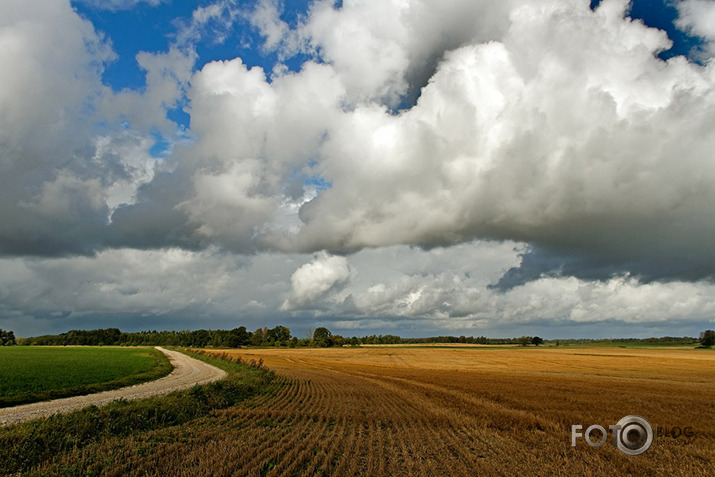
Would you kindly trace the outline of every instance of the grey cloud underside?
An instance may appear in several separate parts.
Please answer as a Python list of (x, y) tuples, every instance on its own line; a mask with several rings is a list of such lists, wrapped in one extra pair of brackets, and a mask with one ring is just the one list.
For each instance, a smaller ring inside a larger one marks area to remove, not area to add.
[(499, 280), (489, 285), (490, 290), (507, 291), (513, 288), (544, 277), (557, 277), (572, 276), (586, 281), (597, 280), (607, 280), (626, 273), (644, 284), (656, 282), (681, 281), (696, 281), (705, 280), (713, 282), (713, 262), (704, 262), (701, 258), (692, 256), (672, 257), (650, 257), (646, 259), (640, 259), (634, 255), (627, 257), (618, 257), (596, 254), (591, 251), (569, 254), (563, 250), (551, 251), (531, 246), (526, 252), (520, 254), (521, 260), (520, 264), (507, 270)]
[[(24, 65), (1, 76), (4, 94), (0, 92), (0, 253), (7, 255), (92, 255), (108, 248), (205, 250), (213, 247), (244, 255), (263, 251), (351, 253), (394, 245), (413, 245), (428, 249), (479, 240), (528, 242), (533, 247), (493, 287), (506, 290), (549, 275), (603, 280), (626, 273), (645, 282), (712, 278), (715, 273), (715, 161), (715, 66), (708, 60), (699, 65), (681, 57), (662, 62), (656, 55), (670, 45), (664, 34), (627, 18), (627, 1), (608, 0), (591, 12), (586, 1), (467, 1), (366, 2), (335, 9), (331, 2), (318, 2), (293, 30), (268, 17), (258, 26), (280, 56), (312, 55), (299, 72), (251, 70), (238, 59), (193, 67), (196, 56), (191, 47), (140, 58), (150, 80), (147, 91), (114, 93), (101, 83), (102, 67), (113, 55), (99, 34), (59, 1), (46, 12), (13, 1), (1, 9), (17, 17), (31, 19), (15, 40), (27, 50), (5, 50), (5, 63)], [(187, 99), (192, 140), (176, 144), (167, 159), (149, 156), (150, 133), (158, 128), (169, 136), (175, 125), (166, 119), (165, 110)], [(715, 36), (694, 12), (703, 7), (691, 0), (682, 24), (708, 41)], [(334, 262), (338, 278), (321, 293), (348, 282), (349, 266)], [(311, 291), (286, 301), (286, 309), (311, 303)], [(321, 275), (318, 264), (301, 273)], [(113, 2), (119, 8), (134, 2)]]

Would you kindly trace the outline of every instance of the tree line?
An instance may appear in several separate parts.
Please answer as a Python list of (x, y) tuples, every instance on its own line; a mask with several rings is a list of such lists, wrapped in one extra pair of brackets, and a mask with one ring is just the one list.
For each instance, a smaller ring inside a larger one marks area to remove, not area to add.
[(254, 331), (248, 331), (244, 325), (230, 330), (209, 330), (205, 329), (176, 331), (157, 331), (123, 332), (117, 328), (86, 330), (73, 330), (55, 335), (45, 335), (20, 339), (18, 345), (45, 345), (64, 346), (68, 345), (121, 346), (168, 346), (234, 348), (249, 346), (284, 346), (288, 347), (305, 346), (332, 346), (337, 343), (344, 344), (346, 340), (339, 336), (334, 336), (324, 328), (318, 328), (311, 337), (300, 339), (291, 335), (290, 329), (281, 325), (271, 328), (259, 328)]
[(452, 344), (461, 343), (468, 344), (499, 345), (508, 344), (526, 346), (547, 344), (552, 346), (609, 343), (672, 344), (699, 344), (703, 347), (709, 347), (715, 344), (715, 332), (711, 330), (704, 331), (699, 338), (683, 337), (600, 339), (573, 339), (545, 340), (537, 336), (525, 336), (509, 338), (488, 338), (484, 336), (440, 336), (424, 338), (403, 338), (393, 334), (346, 337), (331, 333), (325, 326), (309, 331), (307, 338), (292, 336), (290, 329), (281, 325), (271, 328), (265, 327), (250, 331), (243, 326), (228, 330), (209, 330), (157, 331), (123, 332), (116, 328), (88, 330), (73, 330), (59, 334), (16, 339), (12, 331), (0, 330), (0, 344), (4, 346), (17, 344), (24, 345), (64, 345), (167, 346), (233, 348), (248, 346), (313, 347), (332, 347), (370, 345), (405, 344)]

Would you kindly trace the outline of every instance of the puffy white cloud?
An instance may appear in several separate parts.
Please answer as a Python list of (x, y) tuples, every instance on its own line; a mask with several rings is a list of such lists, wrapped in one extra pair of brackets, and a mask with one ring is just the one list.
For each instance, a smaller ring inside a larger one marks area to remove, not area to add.
[(258, 28), (265, 40), (264, 47), (269, 50), (275, 49), (284, 39), (289, 33), (289, 28), (287, 24), (280, 19), (279, 4), (277, 0), (259, 0), (250, 16), (250, 20), (253, 25)]
[[(234, 250), (250, 250), (260, 243), (261, 231), (279, 219), (281, 208), (285, 201), (302, 203), (304, 194), (302, 182), (313, 174), (309, 163), (320, 143), (327, 126), (338, 113), (337, 109), (343, 89), (329, 66), (308, 62), (299, 74), (287, 73), (274, 76), (270, 84), (263, 70), (258, 67), (248, 69), (239, 58), (231, 61), (210, 63), (194, 76), (189, 96), (191, 100), (192, 132), (197, 138), (192, 147), (185, 152), (184, 166), (192, 177), (194, 194), (180, 205), (199, 236)], [(300, 180), (297, 191), (292, 191), (291, 185)]]
[(123, 134), (117, 134), (100, 136), (95, 139), (95, 152), (92, 162), (107, 164), (116, 164), (117, 166), (104, 172), (102, 178), (104, 185), (102, 189), (103, 199), (108, 209), (108, 221), (117, 207), (135, 202), (138, 189), (143, 185), (148, 183), (153, 179), (157, 169), (161, 169), (162, 160), (152, 156), (149, 152), (154, 143), (153, 139), (126, 130)]
[(313, 261), (298, 268), (291, 277), (291, 295), (282, 305), (281, 310), (288, 310), (313, 306), (317, 299), (321, 298), (329, 292), (334, 292), (341, 287), (345, 286), (351, 277), (351, 270), (345, 257), (331, 256), (325, 253), (320, 253)]
[(676, 5), (679, 13), (678, 26), (692, 34), (701, 38), (706, 41), (706, 50), (708, 54), (706, 58), (710, 58), (715, 52), (715, 3), (705, 0), (680, 0)]
[(521, 2), (511, 10), (509, 30), (500, 41), (470, 44), (447, 53), (414, 107), (395, 115), (379, 104), (358, 105), (331, 125), (321, 151), (319, 168), (332, 186), (302, 208), (305, 225), (293, 242), (299, 249), (349, 250), (398, 243), (440, 244), (455, 243), (475, 237), (522, 240), (550, 248), (603, 254), (605, 259), (676, 260), (696, 256), (713, 268), (715, 249), (707, 238), (713, 234), (713, 169), (709, 151), (715, 146), (712, 132), (713, 69), (690, 63), (681, 56), (664, 62), (655, 55), (670, 44), (665, 34), (624, 17), (628, 2), (607, 0), (594, 13), (584, 1), (556, 2)]
[(444, 0), (439, 2), (420, 0), (395, 0), (360, 2), (343, 2), (338, 9), (331, 0), (319, 0), (312, 4), (308, 14), (293, 31), (287, 31), (285, 23), (278, 18), (274, 2), (261, 2), (264, 6), (256, 11), (262, 13), (254, 22), (266, 38), (266, 47), (279, 47), (282, 54), (288, 56), (297, 52), (313, 53), (334, 67), (347, 93), (347, 100), (351, 104), (367, 101), (379, 101), (394, 107), (398, 106), (403, 98), (412, 103), (433, 72), (444, 52), (474, 41), (481, 42), (500, 37), (508, 26), (507, 15), (511, 0), (498, 2), (463, 0)]
[(186, 89), (194, 71), (193, 70), (197, 55), (190, 45), (182, 48), (172, 47), (168, 52), (160, 53), (139, 52), (136, 57), (137, 64), (145, 73), (145, 87), (140, 91), (124, 89), (115, 94), (105, 91), (98, 107), (102, 120), (122, 123), (130, 125), (132, 129), (145, 135), (157, 130), (167, 137), (172, 139), (175, 134), (176, 125), (167, 118), (167, 111), (179, 107), (185, 98)]

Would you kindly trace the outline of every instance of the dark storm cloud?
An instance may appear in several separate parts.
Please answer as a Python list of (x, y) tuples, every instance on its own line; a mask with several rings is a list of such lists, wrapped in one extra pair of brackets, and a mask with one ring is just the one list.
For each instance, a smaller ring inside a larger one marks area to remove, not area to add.
[(646, 260), (617, 256), (597, 255), (590, 252), (567, 254), (563, 250), (551, 251), (532, 246), (520, 255), (521, 260), (520, 264), (507, 270), (499, 280), (489, 285), (490, 289), (505, 291), (543, 277), (563, 277), (572, 276), (585, 281), (597, 280), (606, 281), (625, 273), (643, 283), (675, 281), (686, 281), (713, 280), (715, 267), (712, 263), (704, 262), (699, 258), (687, 257), (651, 257)]

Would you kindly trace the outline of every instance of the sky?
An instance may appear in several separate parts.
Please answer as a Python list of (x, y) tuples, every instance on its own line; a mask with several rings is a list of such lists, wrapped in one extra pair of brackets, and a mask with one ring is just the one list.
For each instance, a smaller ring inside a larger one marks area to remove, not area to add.
[(0, 12), (0, 326), (22, 336), (107, 327), (131, 330), (288, 326), (299, 338), (320, 325), (342, 335), (398, 334), (407, 338), (439, 335), (577, 337), (693, 336), (715, 325), (715, 19), (715, 2), (708, 0), (266, 0), (2, 0)]

